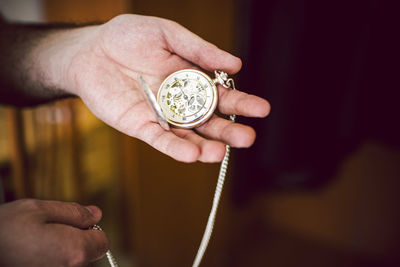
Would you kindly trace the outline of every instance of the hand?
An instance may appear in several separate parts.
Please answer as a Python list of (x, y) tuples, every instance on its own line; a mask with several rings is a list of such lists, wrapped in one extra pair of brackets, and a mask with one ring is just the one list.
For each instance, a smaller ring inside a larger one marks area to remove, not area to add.
[(24, 199), (1, 205), (0, 210), (0, 266), (33, 266), (85, 266), (90, 262), (99, 259), (105, 254), (108, 249), (108, 241), (103, 231), (94, 230), (88, 230), (89, 227), (99, 222), (101, 215), (101, 211), (95, 206), (84, 207), (75, 203), (69, 203), (53, 201), (44, 201), (29, 199)]
[[(247, 126), (229, 121), (215, 115), (208, 122), (194, 130), (173, 129), (166, 132), (154, 119), (154, 115), (144, 99), (137, 79), (141, 73), (155, 93), (164, 78), (175, 71), (186, 68), (201, 68), (209, 71), (220, 70), (233, 74), (241, 69), (241, 60), (207, 42), (176, 23), (165, 19), (133, 15), (121, 15), (103, 25), (83, 29), (79, 39), (86, 40), (74, 57), (68, 68), (68, 78), (70, 91), (79, 96), (96, 116), (111, 126), (128, 135), (139, 138), (164, 153), (179, 161), (190, 162), (198, 161), (207, 162), (217, 162), (222, 160), (225, 151), (224, 144), (228, 144), (234, 147), (248, 147), (255, 141), (255, 131)], [(269, 104), (264, 99), (238, 91), (232, 91), (219, 86), (219, 103), (218, 108), (221, 113), (257, 117), (265, 117), (269, 112)]]

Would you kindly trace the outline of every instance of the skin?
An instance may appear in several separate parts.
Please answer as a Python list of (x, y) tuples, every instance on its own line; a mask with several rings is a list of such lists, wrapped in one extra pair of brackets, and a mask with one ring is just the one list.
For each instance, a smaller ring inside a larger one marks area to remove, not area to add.
[[(224, 156), (226, 144), (239, 148), (252, 146), (256, 133), (251, 127), (230, 121), (215, 115), (206, 123), (194, 130), (178, 129), (165, 130), (158, 124), (141, 91), (138, 80), (141, 73), (155, 94), (163, 79), (173, 72), (181, 69), (192, 68), (210, 71), (221, 70), (233, 75), (241, 69), (241, 60), (207, 42), (175, 22), (159, 18), (133, 15), (121, 15), (102, 25), (65, 29), (43, 30), (39, 29), (0, 27), (0, 83), (0, 98), (3, 103), (22, 106), (38, 104), (69, 96), (78, 96), (97, 117), (121, 132), (144, 141), (166, 155), (183, 162), (220, 162)], [(0, 206), (0, 266), (82, 266), (103, 256), (109, 245), (103, 232), (86, 229), (100, 220), (101, 210), (92, 206), (93, 214), (79, 204), (33, 200), (22, 200)], [(239, 91), (233, 91), (219, 86), (219, 99), (218, 108), (221, 113), (261, 118), (267, 116), (271, 107), (265, 99)]]
[[(141, 73), (155, 94), (163, 79), (174, 71), (186, 68), (199, 68), (210, 71), (218, 69), (231, 74), (237, 73), (241, 67), (241, 60), (205, 41), (175, 22), (159, 18), (131, 15), (121, 15), (100, 26), (88, 27), (55, 34), (49, 37), (47, 42), (37, 48), (31, 61), (36, 65), (32, 70), (38, 70), (41, 75), (45, 74), (49, 88), (60, 88), (67, 93), (79, 96), (95, 115), (109, 125), (126, 134), (144, 141), (158, 150), (179, 161), (188, 162), (220, 162), (224, 154), (224, 143), (236, 147), (249, 147), (254, 142), (255, 132), (251, 127), (236, 123), (232, 123), (225, 119), (215, 116), (205, 124), (193, 130), (178, 130), (166, 131), (157, 123), (153, 113), (146, 102), (140, 88), (138, 77)], [(218, 108), (223, 114), (234, 114), (253, 117), (264, 117), (269, 113), (270, 107), (267, 101), (261, 98), (238, 91), (231, 91), (219, 85), (219, 94), (220, 98)], [(32, 79), (37, 80), (38, 74), (34, 73)], [(59, 53), (64, 51), (70, 51), (67, 55)]]
[(38, 266), (85, 266), (91, 261), (97, 260), (103, 256), (108, 249), (109, 244), (104, 232), (96, 230), (88, 230), (89, 227), (99, 222), (101, 218), (101, 212), (98, 208), (93, 206), (85, 207), (75, 203), (70, 203), (54, 201), (45, 201), (30, 199), (24, 199), (1, 205), (0, 211), (0, 256), (0, 265), (7, 267), (30, 266), (34, 267)]

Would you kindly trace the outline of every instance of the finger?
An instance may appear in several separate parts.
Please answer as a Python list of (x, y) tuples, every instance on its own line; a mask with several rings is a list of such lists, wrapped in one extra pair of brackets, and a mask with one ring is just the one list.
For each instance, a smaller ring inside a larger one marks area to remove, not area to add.
[(100, 209), (94, 206), (85, 207), (76, 203), (69, 202), (49, 201), (42, 201), (41, 207), (44, 218), (46, 222), (51, 223), (55, 223), (64, 224), (80, 228), (85, 229), (99, 222), (101, 218), (102, 214)]
[(84, 230), (82, 234), (82, 238), (83, 237), (85, 241), (85, 245), (84, 247), (86, 256), (89, 262), (95, 261), (103, 257), (105, 254), (109, 249), (109, 241), (106, 235), (103, 231), (92, 229), (88, 230)]
[(232, 122), (214, 115), (210, 120), (196, 129), (198, 132), (207, 137), (215, 140), (219, 140), (231, 146), (240, 148), (244, 147), (248, 147), (252, 145), (255, 139), (255, 133), (254, 129), (248, 126), (241, 124)]
[(78, 229), (70, 226), (59, 224), (47, 224), (46, 234), (56, 238), (53, 238), (53, 248), (56, 247), (56, 251), (60, 251), (62, 255), (58, 255), (59, 260), (63, 259), (64, 263), (59, 266), (85, 266), (91, 262), (102, 258), (109, 248), (109, 241), (104, 232), (97, 230), (90, 229), (84, 230)]
[(231, 74), (237, 73), (240, 69), (242, 64), (240, 59), (220, 49), (214, 45), (204, 40), (195, 34), (191, 32), (182, 26), (175, 22), (166, 20), (164, 34), (169, 47), (170, 52), (174, 53), (205, 69), (210, 71), (217, 70), (222, 70)]
[(261, 118), (267, 116), (270, 111), (270, 106), (269, 102), (262, 98), (254, 95), (249, 94), (236, 90), (228, 89), (221, 86), (218, 87), (219, 95), (219, 102), (218, 107), (219, 111), (225, 114), (233, 114), (245, 116), (250, 117), (257, 117)]
[(198, 160), (205, 163), (213, 163), (222, 161), (225, 153), (225, 147), (223, 143), (216, 141), (212, 140), (208, 140), (200, 136), (191, 130), (179, 129), (173, 129), (173, 132), (180, 137), (198, 146), (200, 150), (200, 155)]
[(186, 59), (174, 53), (172, 55), (171, 53), (167, 61), (166, 66), (168, 66), (168, 68), (161, 68), (159, 77), (163, 77), (164, 78), (168, 76), (172, 73), (179, 70), (186, 69), (195, 69), (196, 67), (195, 65)]
[(152, 122), (148, 122), (142, 126), (138, 130), (138, 138), (141, 139), (155, 148), (160, 151), (179, 161), (186, 162), (193, 162), (197, 161), (200, 155), (200, 150), (198, 146), (189, 141), (177, 136), (171, 131), (167, 131), (161, 128), (161, 126), (157, 123)]

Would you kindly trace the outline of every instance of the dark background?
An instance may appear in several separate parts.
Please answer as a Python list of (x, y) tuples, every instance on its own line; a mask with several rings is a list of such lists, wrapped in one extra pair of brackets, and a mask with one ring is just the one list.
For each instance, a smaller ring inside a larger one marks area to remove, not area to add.
[[(400, 44), (397, 32), (400, 25), (395, 5), (384, 1), (337, 1), (329, 3), (318, 1), (309, 1), (240, 1), (246, 15), (242, 17), (238, 32), (237, 43), (244, 62), (243, 70), (240, 74), (240, 82), (246, 86), (250, 92), (264, 97), (272, 103), (273, 111), (267, 121), (258, 121), (254, 122), (259, 137), (255, 146), (238, 154), (239, 160), (245, 164), (237, 170), (243, 174), (248, 174), (255, 181), (249, 184), (247, 179), (244, 187), (267, 188), (311, 188), (322, 186), (332, 178), (338, 166), (348, 155), (366, 141), (373, 141), (394, 149), (398, 149), (400, 132), (399, 121), (399, 50)], [(241, 185), (238, 197), (246, 194)], [(242, 119), (243, 122), (251, 123), (251, 120)]]

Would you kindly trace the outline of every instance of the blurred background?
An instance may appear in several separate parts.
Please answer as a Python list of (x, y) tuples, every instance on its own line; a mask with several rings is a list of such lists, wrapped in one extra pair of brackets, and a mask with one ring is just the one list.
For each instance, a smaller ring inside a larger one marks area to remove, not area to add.
[[(395, 5), (385, 1), (337, 1), (330, 3), (308, 0), (222, 0), (218, 1), (107, 0), (0, 0), (0, 11), (8, 21), (39, 22), (104, 22), (119, 14), (130, 13), (158, 16), (174, 20), (211, 42), (243, 59), (243, 69), (236, 77), (239, 89), (265, 97), (272, 103), (272, 113), (267, 119), (238, 119), (255, 127), (258, 137), (252, 148), (234, 151), (213, 237), (201, 266), (400, 266), (400, 200), (399, 97), (399, 63), (398, 18)], [(33, 108), (19, 109), (4, 106), (0, 108), (0, 174), (1, 198), (6, 201), (29, 197), (70, 201), (98, 205), (103, 211), (102, 226), (110, 238), (112, 250), (122, 266), (191, 266), (202, 236), (211, 204), (219, 168), (218, 164), (182, 164), (168, 158), (142, 142), (118, 133), (94, 117), (79, 99), (71, 99)], [(91, 266), (107, 266), (105, 259)]]

